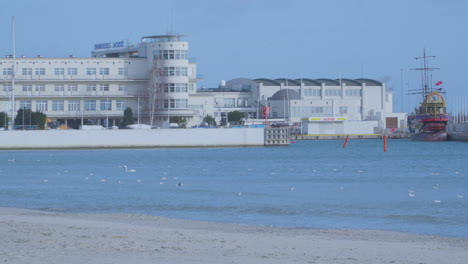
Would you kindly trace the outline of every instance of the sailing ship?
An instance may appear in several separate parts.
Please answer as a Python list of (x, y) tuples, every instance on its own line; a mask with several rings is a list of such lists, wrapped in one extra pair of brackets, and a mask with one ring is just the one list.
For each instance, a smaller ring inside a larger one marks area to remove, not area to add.
[(414, 110), (416, 111), (408, 117), (408, 126), (413, 140), (426, 141), (447, 141), (447, 125), (449, 120), (449, 116), (446, 112), (446, 103), (444, 97), (441, 95), (444, 93), (443, 88), (439, 88), (442, 82), (435, 83), (436, 87), (429, 86), (429, 79), (428, 72), (438, 68), (429, 68), (427, 62), (427, 58), (433, 57), (435, 56), (426, 56), (426, 53), (424, 49), (423, 56), (415, 59), (423, 59), (423, 67), (415, 69), (422, 71), (423, 83), (423, 88), (411, 91), (417, 91), (412, 94), (421, 94), (423, 99), (423, 100), (419, 107)]

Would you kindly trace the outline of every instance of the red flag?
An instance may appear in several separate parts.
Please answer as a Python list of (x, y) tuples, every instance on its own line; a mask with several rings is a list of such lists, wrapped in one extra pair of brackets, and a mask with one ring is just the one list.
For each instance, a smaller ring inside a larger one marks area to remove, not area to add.
[(434, 84), (437, 86), (438, 86), (442, 84), (444, 82), (441, 81), (439, 81)]

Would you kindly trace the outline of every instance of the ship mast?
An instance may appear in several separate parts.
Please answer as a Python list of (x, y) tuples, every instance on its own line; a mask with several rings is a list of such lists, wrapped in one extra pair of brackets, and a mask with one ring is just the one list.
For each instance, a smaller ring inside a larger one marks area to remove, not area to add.
[(426, 52), (424, 48), (423, 51), (423, 56), (421, 57), (417, 57), (414, 59), (418, 60), (423, 59), (423, 64), (421, 68), (417, 68), (413, 70), (417, 70), (421, 71), (422, 76), (422, 84), (423, 86), (419, 92), (415, 94), (422, 94), (423, 98), (424, 99), (427, 95), (433, 91), (433, 89), (432, 85), (430, 86), (429, 87), (430, 82), (429, 77), (430, 79), (429, 72), (430, 71), (437, 70), (440, 68), (430, 68), (428, 65), (428, 58), (435, 58), (435, 56), (430, 56), (426, 55)]

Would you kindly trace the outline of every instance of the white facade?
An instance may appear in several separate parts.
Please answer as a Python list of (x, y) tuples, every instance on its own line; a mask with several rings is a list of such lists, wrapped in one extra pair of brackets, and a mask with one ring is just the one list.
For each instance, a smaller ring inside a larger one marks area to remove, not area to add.
[(10, 118), (12, 113), (11, 100), (13, 91), (15, 96), (15, 114), (18, 109), (25, 108), (45, 113), (49, 119), (55, 120), (71, 128), (77, 128), (82, 124), (112, 126), (119, 125), (126, 107), (130, 107), (133, 111), (135, 122), (161, 127), (169, 126), (170, 117), (182, 117), (186, 119), (189, 126), (200, 125), (206, 116), (213, 116), (218, 124), (228, 112), (243, 111), (248, 119), (263, 119), (260, 110), (262, 106), (270, 106), (269, 120), (281, 118), (291, 122), (299, 122), (303, 119), (316, 118), (344, 118), (348, 121), (375, 121), (380, 128), (387, 128), (389, 119), (397, 118), (397, 126), (392, 123), (392, 127), (403, 127), (405, 115), (392, 112), (392, 92), (387, 90), (383, 83), (367, 79), (350, 80), (310, 79), (249, 79), (241, 78), (228, 81), (220, 81), (220, 88), (197, 89), (197, 77), (196, 64), (188, 60), (189, 45), (182, 35), (161, 35), (143, 37), (139, 46), (124, 45), (124, 42), (97, 44), (90, 58), (16, 58), (14, 92), (12, 88), (13, 58), (9, 57), (0, 60), (0, 112), (6, 112)]

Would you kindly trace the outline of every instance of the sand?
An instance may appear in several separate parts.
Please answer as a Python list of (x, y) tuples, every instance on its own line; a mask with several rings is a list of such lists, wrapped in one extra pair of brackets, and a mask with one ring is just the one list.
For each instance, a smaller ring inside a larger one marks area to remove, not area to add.
[(364, 230), (291, 229), (202, 222), (141, 215), (121, 214), (67, 214), (11, 208), (0, 208), (0, 263), (192, 263), (373, 263), (413, 263), (417, 264), (468, 263), (468, 239), (427, 236), (386, 231)]

